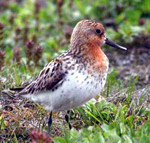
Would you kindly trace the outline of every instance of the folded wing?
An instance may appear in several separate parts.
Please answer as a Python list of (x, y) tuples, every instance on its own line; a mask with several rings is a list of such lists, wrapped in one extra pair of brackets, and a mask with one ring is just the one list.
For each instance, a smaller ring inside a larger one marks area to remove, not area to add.
[(27, 95), (31, 94), (34, 94), (45, 91), (49, 91), (52, 90), (52, 91), (58, 88), (63, 82), (67, 73), (65, 72), (67, 71), (64, 71), (61, 59), (55, 59), (57, 60), (53, 61), (50, 63), (45, 67), (41, 71), (38, 77), (30, 84), (18, 93), (17, 96), (22, 95), (29, 94)]

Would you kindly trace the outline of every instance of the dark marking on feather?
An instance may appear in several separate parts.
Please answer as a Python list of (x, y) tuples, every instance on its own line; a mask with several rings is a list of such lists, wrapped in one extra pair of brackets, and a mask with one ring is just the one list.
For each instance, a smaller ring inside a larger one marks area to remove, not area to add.
[(43, 69), (40, 74), (39, 76), (41, 77), (43, 75), (45, 71), (45, 69)]
[(47, 68), (47, 69), (45, 73), (45, 74), (49, 74), (48, 73), (50, 69), (51, 68)]
[(58, 74), (57, 75), (54, 79), (53, 77), (53, 82), (48, 83), (46, 86), (46, 90), (52, 90), (52, 91), (57, 87), (59, 86), (57, 85), (61, 85), (57, 83), (61, 82), (61, 84), (62, 84), (61, 80), (62, 81), (65, 76), (65, 74), (64, 73), (60, 73)]

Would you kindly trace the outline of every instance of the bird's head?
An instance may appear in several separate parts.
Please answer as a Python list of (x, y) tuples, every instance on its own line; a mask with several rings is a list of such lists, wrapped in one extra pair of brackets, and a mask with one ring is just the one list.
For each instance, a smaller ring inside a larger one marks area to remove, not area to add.
[(117, 44), (116, 44), (107, 38), (106, 38), (105, 34), (105, 30), (103, 26), (103, 25), (98, 22), (93, 21), (89, 20), (83, 20), (79, 22), (78, 22), (73, 31), (71, 38), (71, 44), (78, 45), (79, 43), (82, 44), (89, 44), (87, 43), (94, 45), (102, 46), (104, 44), (110, 45), (110, 46), (124, 50), (128, 50), (126, 48), (121, 46)]

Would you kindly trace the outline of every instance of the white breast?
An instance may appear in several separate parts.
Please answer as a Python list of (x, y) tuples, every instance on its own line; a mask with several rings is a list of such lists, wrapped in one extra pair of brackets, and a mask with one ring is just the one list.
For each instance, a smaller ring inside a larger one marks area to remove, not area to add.
[(30, 98), (34, 101), (37, 102), (41, 103), (47, 110), (55, 111), (68, 110), (77, 106), (80, 106), (89, 100), (94, 97), (96, 97), (97, 94), (101, 94), (100, 93), (104, 86), (105, 85), (107, 73), (106, 73), (100, 78), (99, 74), (96, 73), (94, 76), (88, 74), (87, 71), (83, 70), (79, 72), (77, 69), (73, 69), (75, 70), (70, 70), (65, 78), (65, 80), (62, 85), (57, 88), (57, 89), (53, 91), (49, 91), (41, 92), (37, 94), (33, 95), (25, 95), (25, 97)]

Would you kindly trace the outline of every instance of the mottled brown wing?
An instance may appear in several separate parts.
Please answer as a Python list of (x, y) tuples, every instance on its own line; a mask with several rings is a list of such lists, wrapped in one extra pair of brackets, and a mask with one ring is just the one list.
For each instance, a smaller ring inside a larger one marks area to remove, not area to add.
[(20, 92), (16, 95), (34, 94), (38, 93), (39, 92), (50, 90), (52, 90), (52, 91), (58, 88), (63, 82), (66, 75), (66, 73), (67, 72), (63, 71), (62, 64), (61, 60), (57, 59), (56, 60), (50, 63), (44, 68), (41, 71), (39, 75), (36, 79), (36, 80), (31, 83), (31, 84), (26, 87)]

